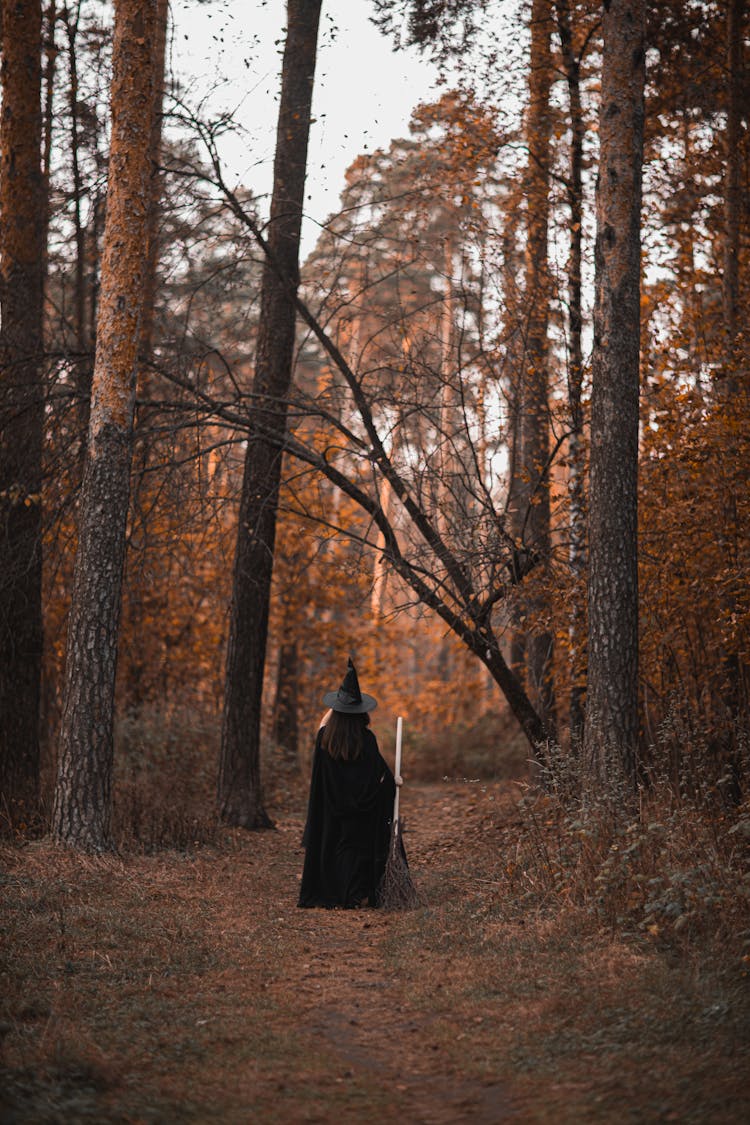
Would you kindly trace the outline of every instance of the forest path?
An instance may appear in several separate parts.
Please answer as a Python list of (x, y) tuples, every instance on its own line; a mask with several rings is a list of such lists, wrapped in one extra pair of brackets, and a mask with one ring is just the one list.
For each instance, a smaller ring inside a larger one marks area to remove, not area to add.
[(295, 905), (303, 861), (301, 796), (275, 809), (277, 830), (257, 833), (221, 829), (214, 844), (189, 851), (93, 858), (55, 849), (46, 841), (0, 847), (0, 1120), (17, 1125), (184, 1125), (371, 1124), (393, 1119), (420, 1125), (522, 1123), (565, 1125), (679, 1121), (681, 1125), (750, 1120), (747, 1074), (750, 1010), (745, 976), (715, 962), (714, 953), (693, 960), (654, 940), (600, 926), (588, 911), (544, 891), (544, 879), (554, 874), (554, 821), (536, 863), (526, 827), (525, 854), (519, 851), (518, 787), (508, 782), (451, 781), (410, 785), (402, 793), (406, 847), (421, 903), (410, 912), (301, 910)]
[[(435, 1123), (469, 1121), (490, 1125), (510, 1118), (509, 1103), (502, 1084), (488, 1077), (481, 1083), (466, 1080), (452, 1059), (451, 1038), (462, 1033), (450, 1011), (429, 1013), (412, 1006), (410, 964), (393, 954), (391, 935), (400, 928), (405, 916), (376, 911), (300, 910), (283, 902), (279, 915), (300, 944), (300, 958), (285, 959), (286, 972), (269, 983), (269, 991), (282, 1007), (291, 1000), (297, 1013), (297, 1034), (325, 1055), (339, 1072), (335, 1084), (356, 1089), (358, 1081), (379, 1088), (378, 1100), (396, 1104), (405, 1121)], [(429, 870), (431, 889), (419, 886), (422, 905), (451, 893), (449, 886), (441, 886), (441, 872), (466, 845), (464, 834), (475, 835), (478, 805), (473, 785), (406, 787), (402, 805), (406, 827), (406, 843), (415, 879)], [(298, 879), (303, 854), (298, 844), (302, 823), (293, 819), (277, 825), (287, 845), (281, 853)], [(325, 1108), (317, 1118), (311, 1105), (308, 1120), (331, 1120)], [(367, 1108), (358, 1106), (357, 1120), (369, 1120)], [(373, 1121), (382, 1114), (382, 1105), (373, 1107)]]

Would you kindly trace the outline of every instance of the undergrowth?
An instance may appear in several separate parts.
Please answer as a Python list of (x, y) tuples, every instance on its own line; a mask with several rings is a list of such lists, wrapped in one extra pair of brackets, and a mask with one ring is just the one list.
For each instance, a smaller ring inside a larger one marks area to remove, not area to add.
[[(750, 797), (737, 804), (727, 799), (727, 778), (695, 744), (681, 758), (678, 769), (674, 769), (674, 756), (658, 753), (664, 747), (657, 744), (640, 786), (637, 807), (615, 783), (608, 786), (581, 783), (581, 764), (558, 752), (549, 755), (542, 774), (543, 787), (528, 787), (518, 806), (518, 834), (515, 847), (507, 853), (502, 875), (511, 901), (521, 909), (543, 904), (561, 911), (570, 905), (615, 932), (643, 935), (683, 947), (721, 942), (744, 974), (750, 974)], [(745, 777), (750, 776), (746, 743), (741, 764)]]
[[(404, 756), (404, 769), (410, 778), (423, 782), (470, 779), (481, 780), (499, 780), (514, 779), (525, 776), (528, 770), (529, 750), (525, 737), (516, 721), (507, 709), (481, 715), (473, 722), (421, 732), (413, 732), (407, 727), (405, 733)], [(391, 749), (386, 739), (386, 749)]]
[(215, 780), (218, 757), (218, 733), (215, 719), (187, 709), (176, 709), (170, 715), (155, 706), (126, 713), (118, 722), (116, 734), (113, 834), (118, 850), (152, 852), (168, 848), (184, 851), (216, 841), (219, 825), (215, 810)]
[[(216, 815), (215, 790), (219, 751), (220, 717), (182, 707), (168, 713), (154, 705), (127, 712), (118, 722), (116, 733), (113, 836), (117, 850), (149, 853), (167, 849), (186, 851), (217, 842), (223, 828)], [(406, 727), (403, 771), (411, 782), (470, 778), (492, 780), (521, 777), (527, 770), (528, 751), (514, 721), (507, 713), (482, 716), (472, 725), (423, 733)], [(306, 807), (314, 732), (309, 732), (309, 748), (302, 747), (296, 764), (265, 736), (261, 751), (264, 803), (278, 814)], [(392, 731), (380, 727), (378, 734), (384, 754), (393, 763), (394, 743)]]

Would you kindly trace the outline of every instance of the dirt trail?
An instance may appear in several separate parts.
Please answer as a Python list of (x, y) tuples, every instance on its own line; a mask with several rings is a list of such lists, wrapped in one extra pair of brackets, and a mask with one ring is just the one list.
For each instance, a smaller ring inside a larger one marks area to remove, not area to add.
[[(406, 841), (422, 907), (412, 912), (302, 910), (295, 905), (303, 860), (301, 811), (277, 814), (277, 831), (254, 834), (225, 829), (216, 845), (191, 852), (92, 858), (56, 850), (43, 840), (24, 848), (0, 847), (0, 896), (7, 925), (0, 928), (6, 955), (0, 970), (0, 1119), (20, 1123), (208, 1123), (376, 1122), (396, 1117), (418, 1123), (499, 1122), (509, 1119), (509, 1099), (492, 1066), (468, 1073), (453, 1045), (473, 1035), (474, 1007), (458, 1015), (440, 980), (430, 983), (443, 962), (422, 952), (419, 926), (431, 909), (430, 932), (440, 931), (439, 914), (456, 889), (444, 874), (483, 829), (475, 786), (459, 785), (408, 786), (401, 803), (407, 826)], [(485, 793), (485, 811), (496, 813), (495, 796)]]
[(0, 845), (0, 978), (0, 1120), (23, 1125), (255, 1125), (350, 1125), (396, 1120), (423, 1125), (522, 1123), (527, 1125), (607, 1125), (621, 1121), (678, 1121), (686, 1125), (750, 1121), (747, 1069), (750, 1017), (745, 976), (729, 966), (715, 972), (712, 955), (693, 962), (648, 936), (624, 935), (598, 925), (583, 909), (543, 899), (516, 848), (519, 816), (513, 784), (458, 782), (405, 787), (406, 845), (421, 902), (412, 912), (300, 910), (295, 904), (303, 860), (301, 800), (276, 814), (277, 831), (255, 834), (222, 829), (215, 843), (192, 851), (94, 858), (58, 851), (42, 840), (23, 847)]
[[(470, 1121), (485, 1125), (511, 1119), (510, 1101), (502, 1085), (488, 1078), (485, 1084), (465, 1081), (455, 1068), (442, 1037), (433, 1036), (435, 1016), (428, 1020), (410, 1004), (409, 973), (391, 966), (382, 948), (399, 917), (379, 911), (302, 911), (285, 903), (279, 908), (286, 924), (302, 943), (303, 960), (298, 965), (286, 963), (293, 973), (271, 987), (282, 1004), (291, 991), (298, 999), (298, 1035), (307, 1035), (330, 1057), (338, 1059), (342, 1086), (362, 1076), (382, 1084), (396, 1094), (407, 1121), (431, 1123)], [(408, 850), (415, 877), (426, 871), (439, 883), (440, 857), (446, 857), (465, 844), (464, 835), (476, 832), (476, 802), (470, 787), (424, 786), (411, 789), (405, 800)], [(301, 852), (295, 846), (302, 823), (292, 819), (279, 825), (290, 867), (301, 867)], [(317, 1118), (312, 1111), (308, 1120), (330, 1120), (324, 1112)]]

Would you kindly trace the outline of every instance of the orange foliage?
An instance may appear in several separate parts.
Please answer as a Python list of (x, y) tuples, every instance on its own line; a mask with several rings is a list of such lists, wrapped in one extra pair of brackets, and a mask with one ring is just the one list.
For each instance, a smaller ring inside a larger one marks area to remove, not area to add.
[(739, 391), (730, 403), (675, 379), (662, 379), (651, 386), (652, 416), (644, 430), (641, 485), (642, 678), (652, 724), (662, 718), (674, 697), (686, 702), (707, 721), (711, 730), (725, 729), (746, 693), (750, 653), (750, 497), (747, 466), (750, 462), (750, 413), (747, 389)]

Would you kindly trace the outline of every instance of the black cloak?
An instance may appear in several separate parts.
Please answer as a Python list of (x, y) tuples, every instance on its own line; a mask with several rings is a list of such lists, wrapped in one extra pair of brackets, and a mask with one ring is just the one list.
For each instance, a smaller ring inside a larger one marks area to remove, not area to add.
[(306, 851), (298, 906), (304, 907), (356, 907), (366, 902), (371, 906), (377, 905), (377, 891), (384, 871), (388, 853), (395, 787), (392, 772), (381, 755), (374, 734), (366, 729), (362, 754), (355, 760), (334, 759), (321, 744), (322, 729), (318, 734), (315, 747), (306, 826), (302, 841)]

